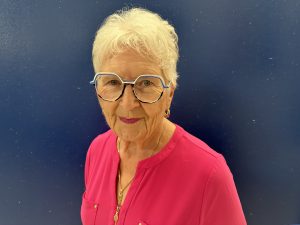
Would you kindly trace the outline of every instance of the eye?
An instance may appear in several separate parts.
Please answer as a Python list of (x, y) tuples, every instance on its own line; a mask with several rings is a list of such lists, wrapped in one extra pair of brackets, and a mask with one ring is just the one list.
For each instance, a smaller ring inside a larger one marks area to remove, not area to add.
[(109, 80), (107, 83), (107, 85), (115, 86), (120, 84), (120, 81), (118, 80)]
[(153, 83), (149, 80), (143, 80), (142, 83), (143, 86), (147, 87), (152, 85)]

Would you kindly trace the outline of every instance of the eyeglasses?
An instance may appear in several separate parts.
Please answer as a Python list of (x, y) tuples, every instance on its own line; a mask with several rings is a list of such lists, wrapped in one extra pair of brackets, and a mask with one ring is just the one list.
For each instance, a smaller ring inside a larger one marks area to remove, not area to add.
[(163, 94), (164, 90), (165, 89), (170, 87), (170, 82), (166, 86), (162, 77), (158, 75), (141, 75), (137, 77), (134, 81), (124, 80), (118, 75), (114, 73), (106, 72), (102, 72), (96, 74), (90, 84), (94, 85), (96, 90), (97, 95), (101, 98), (106, 101), (112, 101), (110, 102), (116, 101), (121, 98), (124, 92), (126, 85), (131, 85), (135, 96), (140, 102), (147, 103), (154, 103), (160, 99)]

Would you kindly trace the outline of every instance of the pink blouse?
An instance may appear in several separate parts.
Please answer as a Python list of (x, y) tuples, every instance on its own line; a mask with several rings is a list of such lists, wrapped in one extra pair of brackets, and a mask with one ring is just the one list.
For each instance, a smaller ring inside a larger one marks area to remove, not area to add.
[[(246, 221), (231, 173), (222, 155), (218, 154), (202, 141), (188, 133), (177, 124), (175, 131), (171, 139), (161, 151), (151, 157), (139, 162), (135, 175), (120, 211), (117, 225), (245, 225)], [(88, 151), (85, 166), (85, 191), (82, 198), (81, 217), (83, 225), (114, 225), (113, 219), (116, 209), (116, 182), (118, 166), (120, 161), (116, 145), (117, 136), (110, 130), (95, 138)]]

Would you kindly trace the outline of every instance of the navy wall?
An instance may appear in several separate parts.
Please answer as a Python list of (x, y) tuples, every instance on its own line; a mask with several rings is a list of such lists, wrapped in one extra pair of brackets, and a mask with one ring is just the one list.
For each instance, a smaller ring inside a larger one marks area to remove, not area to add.
[(248, 223), (253, 225), (270, 224), (286, 225), (300, 223), (300, 92), (298, 88), (300, 81), (300, 6), (299, 0), (273, 1), (250, 0), (246, 1), (185, 0), (165, 1), (106, 1), (60, 0), (54, 1), (22, 0), (1, 0), (0, 5), (0, 190), (0, 225), (80, 225), (79, 213), (83, 186), (83, 170), (85, 155), (90, 141), (98, 134), (107, 129), (93, 90), (89, 83), (93, 76), (91, 60), (91, 48), (95, 32), (104, 18), (126, 4), (146, 7), (161, 14), (175, 26), (179, 35), (181, 56), (178, 68), (181, 75), (171, 111), (171, 119), (224, 155), (233, 173)]

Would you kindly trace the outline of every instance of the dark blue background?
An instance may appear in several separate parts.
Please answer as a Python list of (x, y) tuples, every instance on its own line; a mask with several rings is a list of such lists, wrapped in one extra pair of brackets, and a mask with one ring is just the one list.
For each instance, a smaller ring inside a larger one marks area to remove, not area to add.
[(106, 16), (126, 5), (142, 6), (159, 13), (174, 25), (179, 35), (180, 57), (178, 69), (181, 76), (171, 112), (171, 119), (224, 155), (233, 173), (248, 223), (255, 225), (300, 223), (300, 92), (298, 88), (300, 81), (300, 0), (276, 0), (218, 1), (214, 0), (136, 1), (108, 1), (60, 0), (54, 1), (22, 0), (1, 0), (0, 5), (0, 180), (0, 225), (80, 225), (79, 213), (83, 188), (83, 171), (85, 155), (89, 144), (94, 137), (107, 129), (92, 88), (89, 83), (93, 76), (91, 57), (92, 40), (97, 29)]

